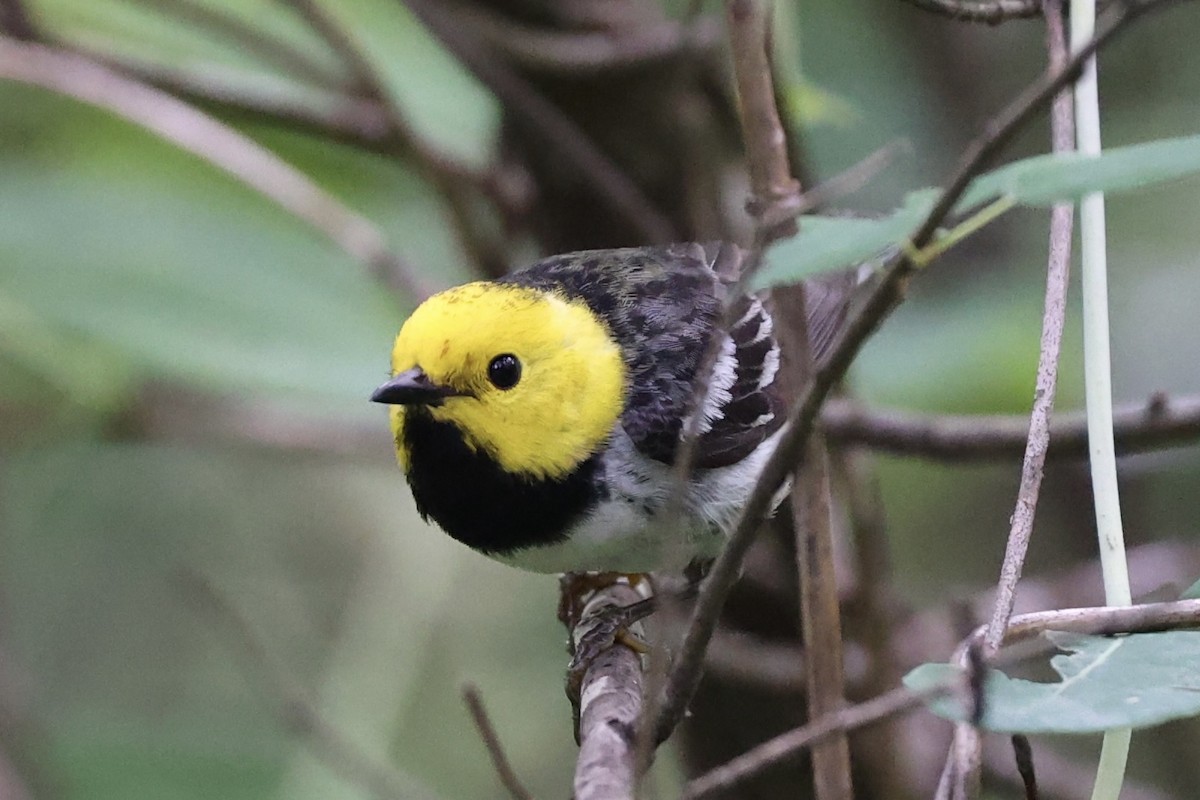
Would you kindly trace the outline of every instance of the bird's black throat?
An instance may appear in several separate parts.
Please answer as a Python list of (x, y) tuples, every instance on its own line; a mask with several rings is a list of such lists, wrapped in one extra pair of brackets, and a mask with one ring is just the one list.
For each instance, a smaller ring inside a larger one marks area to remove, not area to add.
[(495, 459), (480, 449), (469, 447), (456, 425), (435, 419), (421, 407), (408, 407), (400, 435), (409, 454), (407, 479), (422, 517), (431, 518), (453, 538), (482, 553), (503, 555), (531, 547), (551, 544), (566, 539), (566, 529), (598, 501), (598, 488), (594, 479), (599, 460), (594, 456), (581, 463), (576, 469), (561, 479), (535, 479), (506, 472)]

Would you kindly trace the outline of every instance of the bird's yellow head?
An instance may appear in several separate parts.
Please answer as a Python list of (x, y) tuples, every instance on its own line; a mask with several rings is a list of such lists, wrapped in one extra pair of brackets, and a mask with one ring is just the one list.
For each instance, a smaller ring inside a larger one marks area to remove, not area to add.
[(409, 458), (402, 433), (406, 413), (429, 413), (434, 419), (455, 424), (470, 447), (483, 450), (506, 471), (538, 479), (562, 477), (603, 446), (623, 407), (625, 369), (620, 350), (602, 321), (583, 304), (552, 293), (505, 284), (476, 282), (441, 292), (419, 306), (401, 328), (392, 351), (392, 379), (379, 387), (371, 399), (392, 405), (391, 418), (400, 464), (407, 472)]

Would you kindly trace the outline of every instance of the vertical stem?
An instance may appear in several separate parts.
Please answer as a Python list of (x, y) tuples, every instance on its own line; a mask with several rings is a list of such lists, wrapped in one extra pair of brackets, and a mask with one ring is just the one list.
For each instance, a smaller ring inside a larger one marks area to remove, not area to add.
[[(1103, 193), (1093, 193), (1082, 198), (1080, 219), (1084, 326), (1085, 384), (1091, 472), (1101, 561), (1107, 604), (1130, 605), (1131, 599), (1120, 512), (1113, 435), (1107, 282), (1105, 212)], [(1076, 85), (1076, 121), (1078, 150), (1085, 155), (1099, 155), (1101, 148), (1096, 58), (1086, 61)], [(1091, 800), (1117, 800), (1122, 786), (1131, 735), (1128, 729), (1106, 732)], [(1071, 0), (1071, 43), (1074, 50), (1092, 37), (1095, 24), (1095, 0)]]
[[(1111, 605), (1129, 605), (1131, 600), (1122, 529), (1113, 440), (1111, 373), (1108, 308), (1105, 206), (1103, 193), (1093, 193), (1082, 198), (1080, 223), (1082, 265), (1085, 362), (1085, 383), (1092, 479), (1106, 598)], [(1076, 119), (1078, 150), (1084, 155), (1099, 155), (1101, 151), (1098, 91), (1096, 61), (1094, 57), (1086, 62), (1076, 85)], [(1072, 0), (1071, 9), (1072, 48), (1091, 38), (1095, 20), (1095, 0)]]

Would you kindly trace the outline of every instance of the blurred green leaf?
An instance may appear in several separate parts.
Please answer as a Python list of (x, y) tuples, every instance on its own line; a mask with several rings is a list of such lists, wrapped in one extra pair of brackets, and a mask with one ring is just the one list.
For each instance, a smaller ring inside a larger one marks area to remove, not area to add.
[[(1093, 191), (1112, 192), (1144, 187), (1200, 171), (1200, 135), (1112, 149), (1097, 157), (1084, 157), (1074, 154), (1039, 156), (1021, 160), (977, 178), (956, 206), (960, 212), (997, 197), (1006, 197), (1018, 204), (1038, 206), (1076, 198)], [(793, 283), (816, 273), (863, 262), (892, 246), (903, 243), (934, 206), (941, 189), (925, 188), (908, 193), (901, 208), (882, 218), (801, 216), (799, 234), (770, 246), (764, 264), (751, 282), (754, 290)]]
[[(97, 412), (115, 411), (134, 386), (133, 377), (126, 363), (112, 353), (93, 342), (65, 336), (64, 331), (46, 322), (26, 307), (0, 292), (0, 355), (15, 361), (66, 397), (75, 405)], [(6, 393), (10, 385), (5, 381), (0, 383), (0, 393)]]
[(764, 264), (751, 280), (754, 290), (796, 282), (813, 274), (865, 261), (891, 245), (904, 239), (928, 213), (937, 197), (936, 190), (927, 189), (909, 193), (903, 207), (882, 218), (840, 217), (809, 215), (800, 217), (800, 234), (772, 245), (764, 256)]
[(1200, 135), (1107, 149), (1099, 157), (1087, 157), (1076, 153), (1043, 155), (1021, 160), (981, 176), (974, 181), (957, 205), (958, 209), (965, 209), (997, 197), (1009, 197), (1022, 205), (1045, 206), (1061, 201), (1077, 200), (1090, 192), (1115, 192), (1142, 188), (1200, 172)]
[[(1049, 631), (1050, 641), (1067, 653), (1054, 656), (1049, 663), (1062, 678), (1058, 683), (1042, 683), (1012, 678), (996, 670), (989, 670), (985, 683), (984, 713), (980, 726), (992, 731), (1034, 734), (1061, 733), (1096, 733), (1118, 728), (1141, 728), (1200, 714), (1200, 632), (1170, 631), (1114, 637), (1084, 636)], [(922, 664), (903, 678), (909, 689), (922, 690), (951, 679), (960, 671), (948, 664)], [(954, 698), (942, 698), (930, 704), (931, 711), (949, 719), (965, 722), (967, 715)]]
[[(130, 358), (143, 374), (181, 380), (209, 389), (250, 391), (285, 399), (321, 398), (338, 403), (345, 414), (367, 413), (365, 396), (386, 372), (389, 345), (401, 318), (399, 306), (355, 262), (286, 214), (235, 182), (140, 131), (98, 112), (38, 93), (5, 88), (0, 97), (45, 101), (16, 106), (22, 111), (0, 124), (0, 141), (31, 142), (0, 162), (0, 294), (49, 328), (87, 336)], [(381, 169), (377, 159), (330, 146), (321, 168), (341, 161), (343, 174), (376, 173), (359, 181), (359, 198), (376, 209), (391, 208), (393, 230), (412, 223), (426, 242), (438, 240), (430, 231), (424, 185), (392, 166)], [(60, 369), (75, 357), (53, 344), (62, 337), (37, 335), (46, 369)], [(404, 209), (421, 210), (407, 221)]]

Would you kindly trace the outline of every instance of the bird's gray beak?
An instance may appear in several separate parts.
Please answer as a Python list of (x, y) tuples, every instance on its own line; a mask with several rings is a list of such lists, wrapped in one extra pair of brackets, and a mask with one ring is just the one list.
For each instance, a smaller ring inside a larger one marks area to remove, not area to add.
[(374, 402), (392, 405), (427, 405), (434, 406), (441, 405), (446, 397), (462, 395), (452, 387), (439, 385), (432, 381), (419, 366), (396, 375), (375, 390), (370, 399)]

